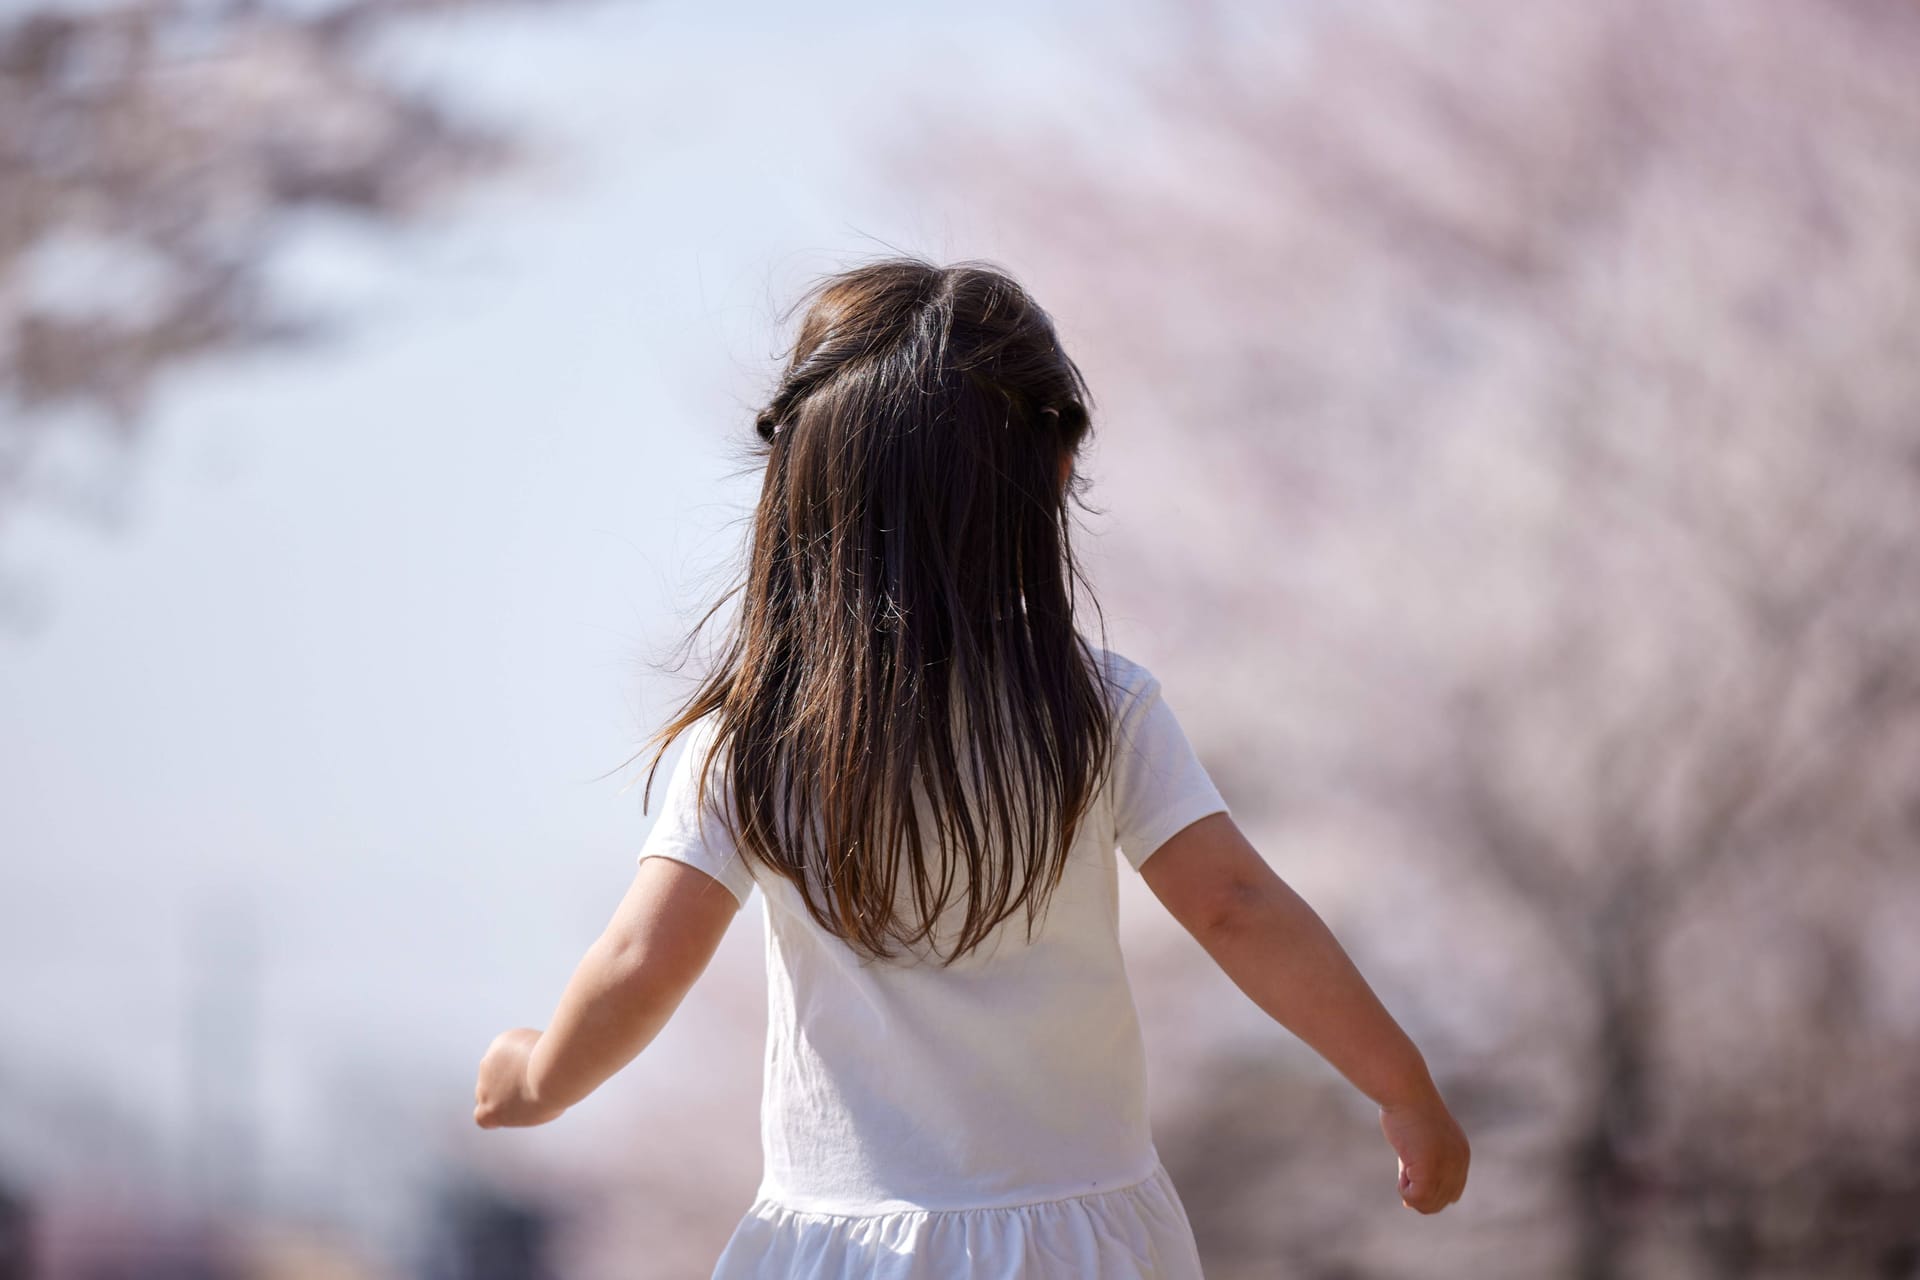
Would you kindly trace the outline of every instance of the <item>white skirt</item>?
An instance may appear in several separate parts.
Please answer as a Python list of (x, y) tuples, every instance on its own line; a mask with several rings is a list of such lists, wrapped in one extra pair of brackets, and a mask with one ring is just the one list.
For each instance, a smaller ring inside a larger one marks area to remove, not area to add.
[(1007, 1207), (955, 1210), (907, 1210), (869, 1215), (846, 1215), (796, 1210), (771, 1199), (757, 1199), (740, 1222), (713, 1271), (713, 1280), (771, 1280), (805, 1276), (811, 1280), (1034, 1280), (1199, 1280), (1202, 1275), (1192, 1228), (1167, 1171), (1159, 1165), (1140, 1182), (1102, 1192)]

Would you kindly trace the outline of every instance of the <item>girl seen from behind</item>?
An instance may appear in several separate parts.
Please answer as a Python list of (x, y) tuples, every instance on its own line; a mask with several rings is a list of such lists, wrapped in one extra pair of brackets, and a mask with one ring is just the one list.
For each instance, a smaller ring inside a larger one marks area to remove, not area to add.
[(485, 1128), (550, 1122), (632, 1060), (670, 1018), (756, 886), (764, 900), (770, 1009), (761, 1114), (764, 1179), (713, 1271), (714, 1277), (1199, 1277), (1193, 1231), (1148, 1130), (1141, 1037), (1117, 939), (1118, 860), (1125, 862), (1244, 992), (1378, 1104), (1404, 1204), (1431, 1214), (1460, 1198), (1469, 1149), (1420, 1056), (1318, 917), (1244, 839), (1149, 671), (1081, 634), (1068, 506), (1083, 482), (1072, 465), (1089, 431), (1087, 388), (1044, 311), (1002, 271), (893, 257), (830, 276), (812, 289), (783, 378), (756, 423), (765, 472), (741, 583), (726, 645), (708, 677), (650, 742), (655, 769), (672, 741), (685, 738), (630, 889), (571, 980), (547, 1028), (504, 1032), (481, 1062), (474, 1119)]

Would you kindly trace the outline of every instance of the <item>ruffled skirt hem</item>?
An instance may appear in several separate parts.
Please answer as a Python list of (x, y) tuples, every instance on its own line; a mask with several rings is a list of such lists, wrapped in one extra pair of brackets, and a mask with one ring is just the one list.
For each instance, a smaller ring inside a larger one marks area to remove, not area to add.
[(738, 1225), (713, 1271), (713, 1280), (768, 1280), (807, 1277), (811, 1280), (1052, 1280), (1085, 1280), (1200, 1280), (1201, 1270), (1191, 1226), (1167, 1171), (1159, 1164), (1140, 1182), (1101, 1192), (1006, 1207), (952, 1210), (912, 1209), (868, 1215), (836, 1214), (797, 1209), (766, 1197), (755, 1202)]

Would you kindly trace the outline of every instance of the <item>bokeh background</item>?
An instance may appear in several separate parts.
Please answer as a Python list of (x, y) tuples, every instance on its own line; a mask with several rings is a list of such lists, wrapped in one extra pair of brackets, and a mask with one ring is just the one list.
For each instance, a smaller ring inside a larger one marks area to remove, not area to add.
[(632, 754), (691, 678), (667, 659), (732, 569), (757, 482), (741, 451), (784, 340), (783, 308), (815, 276), (890, 251), (998, 262), (1050, 308), (1098, 397), (1080, 535), (1115, 646), (1150, 665), (1261, 851), (1324, 913), (1423, 1047), (1476, 1145), (1467, 1197), (1434, 1219), (1406, 1212), (1370, 1105), (1251, 1005), (1126, 875), (1126, 950), (1150, 1045), (1155, 1128), (1215, 1277), (1920, 1277), (1920, 27), (1908, 0), (1359, 0), (1243, 5), (1127, 0), (1049, 6), (373, 0), (13, 0), (0, 9), (0, 1273), (3, 1279), (701, 1277), (757, 1185), (763, 932), (750, 908), (672, 1026), (629, 1070), (549, 1129), (482, 1133), (470, 1126), (473, 1067), (495, 1031), (542, 1021), (624, 888), (647, 824)]

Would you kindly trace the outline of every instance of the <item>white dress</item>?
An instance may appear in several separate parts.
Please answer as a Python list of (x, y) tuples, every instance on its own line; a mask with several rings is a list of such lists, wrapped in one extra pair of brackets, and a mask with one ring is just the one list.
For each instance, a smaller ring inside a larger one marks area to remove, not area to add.
[(816, 1280), (903, 1280), (939, 1277), (1190, 1280), (1201, 1275), (1192, 1229), (1148, 1130), (1142, 1041), (1117, 937), (1118, 852), (1136, 869), (1169, 837), (1200, 817), (1228, 810), (1147, 670), (1112, 651), (1099, 650), (1116, 708), (1116, 757), (1110, 778), (1084, 821), (1063, 878), (1029, 942), (1022, 910), (955, 965), (863, 959), (812, 921), (793, 885), (756, 867), (732, 846), (714, 807), (697, 803), (695, 762), (708, 745), (705, 723), (690, 732), (641, 853), (686, 862), (716, 877), (744, 904), (757, 884), (765, 901), (769, 1015), (761, 1118), (764, 1171), (760, 1188), (713, 1271), (714, 1280), (807, 1276)]

